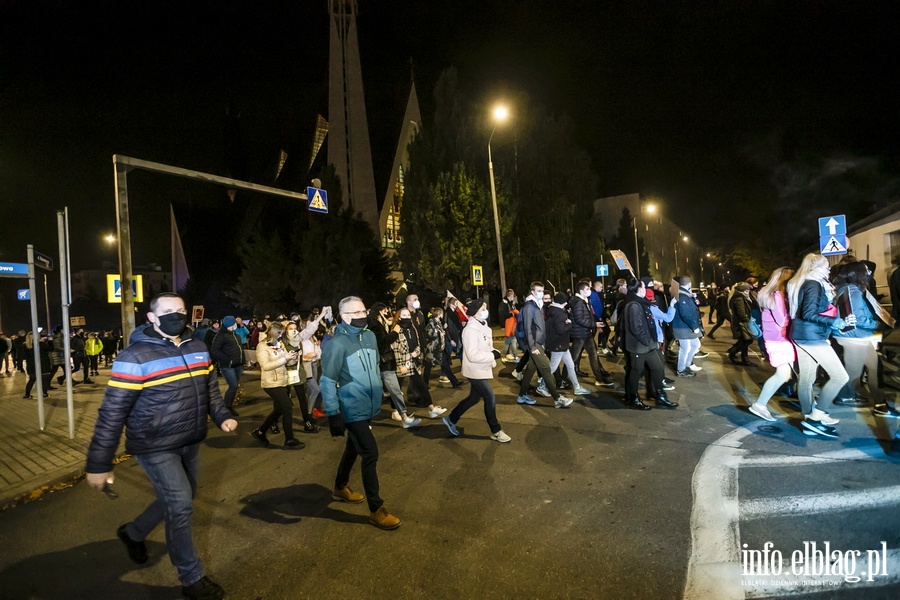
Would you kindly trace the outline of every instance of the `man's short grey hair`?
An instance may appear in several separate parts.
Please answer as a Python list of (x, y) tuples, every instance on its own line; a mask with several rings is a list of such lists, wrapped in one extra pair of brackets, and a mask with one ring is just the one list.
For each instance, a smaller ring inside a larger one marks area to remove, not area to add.
[(339, 303), (339, 313), (342, 314), (345, 312), (345, 308), (349, 303), (354, 302), (359, 302), (363, 303), (363, 301), (360, 297), (354, 296), (349, 296), (342, 299)]

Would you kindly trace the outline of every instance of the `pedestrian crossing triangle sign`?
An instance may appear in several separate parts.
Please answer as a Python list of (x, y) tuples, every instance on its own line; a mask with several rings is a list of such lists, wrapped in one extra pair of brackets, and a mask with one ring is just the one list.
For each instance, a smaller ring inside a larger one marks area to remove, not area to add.
[(308, 206), (308, 210), (313, 212), (328, 213), (327, 192), (324, 190), (313, 187), (307, 187)]
[(824, 236), (820, 238), (820, 253), (825, 256), (843, 254), (847, 253), (847, 249), (848, 243), (846, 235), (832, 235), (828, 236)]
[[(122, 303), (122, 298), (121, 282), (119, 274), (107, 274), (107, 299), (108, 303)], [(133, 298), (135, 302), (140, 303), (144, 302), (142, 275), (133, 275), (132, 282)]]

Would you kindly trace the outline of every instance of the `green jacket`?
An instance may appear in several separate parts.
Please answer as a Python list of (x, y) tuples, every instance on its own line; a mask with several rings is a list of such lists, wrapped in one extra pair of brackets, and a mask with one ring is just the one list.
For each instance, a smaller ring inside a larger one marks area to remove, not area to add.
[(358, 328), (342, 323), (336, 327), (333, 340), (324, 348), (322, 353), (320, 387), (325, 411), (330, 417), (341, 413), (345, 422), (357, 422), (371, 419), (379, 412), (383, 391), (379, 367), (379, 353), (375, 335), (366, 328)]

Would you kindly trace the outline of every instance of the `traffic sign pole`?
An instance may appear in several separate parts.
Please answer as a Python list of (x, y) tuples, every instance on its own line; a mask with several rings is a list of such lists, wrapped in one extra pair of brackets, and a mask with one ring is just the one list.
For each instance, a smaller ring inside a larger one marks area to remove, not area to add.
[(31, 297), (30, 304), (32, 324), (34, 370), (36, 382), (37, 396), (37, 402), (39, 426), (40, 431), (44, 431), (45, 427), (45, 421), (43, 400), (44, 398), (43, 381), (40, 351), (40, 337), (38, 321), (35, 280), (34, 253), (33, 246), (29, 244), (27, 248), (28, 270), (29, 288)]
[(69, 317), (69, 309), (71, 302), (69, 265), (68, 213), (66, 209), (57, 211), (60, 263), (60, 275), (64, 345), (64, 361), (63, 365), (66, 381), (66, 389), (69, 435), (69, 439), (74, 439), (74, 409), (72, 383), (72, 372), (70, 359), (71, 353), (71, 329)]

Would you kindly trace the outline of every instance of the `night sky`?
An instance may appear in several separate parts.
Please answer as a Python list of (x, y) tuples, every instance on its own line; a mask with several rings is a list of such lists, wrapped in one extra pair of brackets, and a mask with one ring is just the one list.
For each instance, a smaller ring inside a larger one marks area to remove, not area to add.
[[(572, 118), (599, 175), (601, 196), (637, 192), (662, 198), (671, 217), (702, 243), (717, 246), (765, 227), (779, 201), (807, 188), (826, 187), (831, 176), (843, 176), (840, 193), (827, 195), (829, 202), (897, 199), (900, 158), (896, 27), (900, 11), (896, 2), (729, 1), (708, 2), (481, 0), (359, 0), (359, 33), (379, 199), (383, 197), (408, 92), (412, 63), (421, 104), (427, 114), (434, 82), (445, 67), (456, 66), (463, 88), (472, 99), (486, 99), (502, 87), (523, 89), (533, 101)], [(116, 257), (100, 238), (116, 228), (111, 155), (117, 153), (270, 184), (279, 148), (301, 161), (318, 111), (327, 117), (328, 19), (325, 0), (128, 3), (124, 2), (0, 1), (0, 261), (23, 262), (28, 241), (47, 254), (57, 255), (55, 209), (70, 207), (74, 268), (85, 268)], [(185, 243), (208, 248), (232, 212), (223, 189), (143, 173), (130, 176), (136, 263), (160, 262), (168, 267), (168, 201), (174, 201), (185, 221)], [(244, 141), (236, 150), (231, 132), (238, 122)], [(11, 286), (0, 284), (5, 312)], [(801, 196), (815, 205), (816, 192)]]

